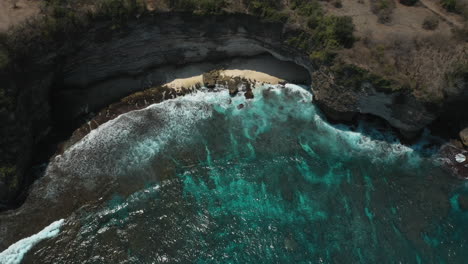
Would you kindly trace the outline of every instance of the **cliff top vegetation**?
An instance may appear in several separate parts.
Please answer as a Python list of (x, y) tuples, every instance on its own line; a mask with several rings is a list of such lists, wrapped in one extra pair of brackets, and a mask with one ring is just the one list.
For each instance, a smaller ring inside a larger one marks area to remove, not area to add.
[[(460, 68), (459, 64), (467, 64), (468, 18), (468, 0), (401, 0), (397, 1), (385, 0), (368, 1), (362, 0), (227, 0), (100, 0), (96, 1), (84, 0), (45, 0), (39, 5), (20, 0), (9, 0), (9, 5), (3, 10), (5, 17), (20, 14), (16, 20), (7, 19), (8, 29), (0, 33), (0, 69), (9, 66), (17, 69), (19, 64), (31, 55), (31, 49), (37, 55), (64, 43), (85, 31), (97, 20), (111, 21), (112, 30), (124, 30), (128, 22), (140, 17), (161, 12), (178, 11), (192, 12), (199, 15), (221, 15), (225, 13), (244, 13), (258, 16), (269, 22), (285, 23), (298, 33), (286, 40), (285, 44), (304, 50), (317, 65), (326, 67), (337, 61), (346, 64), (354, 65), (372, 73), (394, 81), (399, 84), (398, 89), (402, 87), (408, 88), (417, 96), (429, 101), (443, 100), (447, 74)], [(13, 106), (12, 100), (4, 98), (10, 95), (10, 91), (4, 91), (0, 101), (5, 106)], [(0, 31), (5, 28), (0, 19)]]

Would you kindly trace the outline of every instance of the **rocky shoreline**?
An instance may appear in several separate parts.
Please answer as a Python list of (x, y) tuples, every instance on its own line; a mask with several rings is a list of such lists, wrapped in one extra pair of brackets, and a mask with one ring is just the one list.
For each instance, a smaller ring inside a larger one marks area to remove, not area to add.
[[(289, 82), (294, 83), (309, 84), (310, 80), (307, 72), (296, 65), (292, 63), (280, 61), (269, 55), (261, 55), (247, 58), (237, 58), (210, 63), (195, 63), (184, 66), (171, 73), (171, 78), (168, 79), (168, 83), (159, 86), (146, 89), (123, 98), (117, 102), (113, 103), (96, 113), (85, 113), (89, 115), (88, 120), (71, 134), (70, 138), (58, 145), (56, 153), (62, 153), (70, 146), (74, 144), (99, 126), (121, 115), (130, 111), (142, 109), (152, 104), (159, 103), (168, 99), (173, 99), (199, 90), (202, 86), (213, 89), (219, 86), (227, 88), (232, 96), (236, 95), (240, 89), (244, 89), (245, 96), (250, 98), (253, 97), (251, 89), (259, 83), (272, 84), (277, 84)], [(205, 73), (204, 70), (210, 70)], [(278, 76), (270, 75), (274, 74)]]
[[(47, 192), (48, 181), (55, 181), (47, 177), (35, 183), (34, 190), (28, 198), (27, 202), (19, 209), (0, 214), (0, 225), (9, 228), (0, 230), (0, 251), (4, 249), (22, 237), (26, 237), (39, 231), (41, 227), (54, 220), (66, 217), (84, 205), (90, 203), (88, 206), (94, 206), (107, 195), (107, 189), (116, 188), (110, 183), (102, 182), (102, 193), (98, 194), (90, 193), (78, 187), (80, 183), (76, 185), (76, 190), (72, 188), (71, 192), (67, 192), (70, 197), (69, 201), (53, 198), (45, 198), (40, 195)], [(201, 75), (202, 83), (196, 83), (192, 86), (171, 86), (165, 85), (152, 88), (131, 95), (103, 109), (88, 122), (76, 130), (72, 135), (70, 139), (62, 143), (55, 154), (60, 155), (87, 135), (93, 130), (125, 113), (145, 108), (150, 105), (195, 92), (203, 86), (210, 90), (228, 89), (230, 94), (234, 96), (241, 91), (246, 98), (251, 98), (252, 92), (256, 85), (262, 84), (264, 80), (246, 79), (243, 75), (237, 76), (224, 76), (222, 70), (212, 70)], [(441, 160), (450, 171), (462, 178), (468, 178), (468, 161), (456, 162), (456, 158), (461, 152), (464, 156), (467, 152), (458, 147), (446, 145), (441, 148), (439, 155)], [(35, 221), (37, 226), (25, 225), (19, 219), (23, 219), (25, 215), (29, 216), (27, 221)], [(38, 214), (38, 210), (47, 206), (46, 215)], [(285, 84), (285, 81), (278, 78), (272, 84)], [(20, 232), (10, 232), (16, 229)], [(187, 79), (192, 80), (193, 76)], [(56, 171), (57, 175), (61, 173)], [(179, 84), (184, 83), (182, 80)]]
[[(315, 102), (329, 118), (341, 121), (353, 121), (361, 114), (368, 114), (383, 119), (400, 132), (403, 137), (412, 138), (442, 115), (451, 117), (442, 126), (459, 127), (468, 117), (462, 113), (467, 101), (468, 81), (463, 75), (456, 82), (448, 99), (438, 104), (428, 103), (420, 100), (406, 90), (391, 91), (382, 88), (387, 82), (351, 67), (330, 68), (325, 66), (318, 68), (302, 50), (287, 44), (287, 40), (297, 34), (296, 29), (284, 24), (268, 22), (254, 16), (243, 14), (230, 14), (206, 16), (175, 12), (140, 18), (130, 23), (124, 32), (112, 31), (109, 23), (97, 23), (69, 50), (65, 49), (36, 58), (30, 77), (25, 80), (24, 73), (13, 75), (1, 75), (1, 80), (12, 89), (21, 88), (15, 111), (11, 113), (5, 110), (0, 110), (0, 119), (2, 123), (2, 149), (14, 164), (16, 172), (11, 181), (0, 184), (2, 203), (19, 205), (27, 195), (26, 187), (34, 181), (34, 177), (28, 175), (35, 155), (53, 136), (54, 131), (62, 131), (65, 138), (78, 128), (82, 128), (71, 138), (78, 138), (97, 125), (87, 122), (98, 113), (99, 123), (112, 118), (100, 110), (129, 95), (144, 91), (150, 94), (147, 100), (157, 102), (161, 96), (148, 89), (169, 83), (175, 78), (169, 74), (184, 66), (199, 63), (204, 73), (213, 70), (212, 64), (226, 59), (252, 57), (268, 54), (281, 61), (289, 61), (310, 75)], [(131, 103), (142, 107), (147, 104), (138, 100), (123, 105), (122, 109), (132, 109)], [(186, 93), (185, 89), (180, 92), (170, 92), (171, 96)]]
[[(240, 70), (232, 71), (220, 69), (206, 72), (201, 75), (177, 80), (164, 85), (152, 88), (133, 94), (122, 99), (118, 102), (114, 103), (100, 111), (90, 120), (73, 132), (70, 138), (59, 145), (56, 154), (62, 154), (64, 151), (101, 125), (125, 113), (136, 110), (144, 109), (150, 105), (198, 91), (203, 87), (214, 91), (218, 88), (223, 89), (228, 89), (231, 96), (236, 96), (239, 92), (243, 92), (246, 99), (253, 99), (254, 97), (252, 90), (256, 85), (265, 84), (270, 84), (275, 85), (280, 84), (284, 84), (289, 81), (263, 73), (249, 70)], [(300, 82), (307, 83), (307, 76), (300, 76), (300, 74), (296, 74)], [(248, 63), (253, 60), (244, 59), (244, 62)], [(259, 60), (268, 59), (268, 57), (260, 57)]]
[[(31, 187), (30, 193), (21, 207), (15, 210), (10, 210), (0, 214), (0, 226), (6, 227), (0, 230), (0, 252), (19, 239), (26, 237), (38, 232), (47, 222), (68, 217), (76, 211), (88, 207), (99, 206), (100, 201), (107, 199), (108, 189), (116, 188), (115, 183), (109, 180), (113, 177), (103, 176), (103, 179), (93, 179), (99, 182), (100, 193), (86, 189), (87, 184), (67, 175), (62, 175), (60, 169), (49, 168), (45, 176), (35, 182)], [(204, 89), (210, 92), (218, 92), (223, 89), (228, 89), (232, 97), (240, 93), (248, 99), (253, 99), (253, 90), (258, 85), (269, 83), (274, 85), (283, 84), (287, 81), (266, 74), (258, 76), (268, 78), (248, 79), (244, 78), (249, 72), (238, 70), (239, 76), (225, 76), (222, 70), (213, 70), (202, 75), (202, 82), (189, 86), (173, 86), (169, 87), (170, 83), (165, 85), (152, 88), (131, 95), (103, 109), (90, 120), (75, 131), (69, 139), (59, 144), (56, 152), (51, 158), (51, 163), (55, 162), (71, 147), (77, 143), (92, 131), (126, 113), (141, 110), (153, 104), (168, 100)], [(24, 221), (34, 221), (37, 225), (27, 225)], [(57, 182), (57, 176), (64, 177), (63, 182)], [(60, 190), (54, 189), (61, 185)], [(70, 197), (65, 200), (60, 197)], [(56, 191), (50, 191), (51, 187)], [(178, 83), (183, 84), (184, 80)]]
[[(158, 87), (135, 93), (127, 97), (123, 98), (120, 102), (112, 104), (101, 111), (88, 122), (78, 129), (74, 131), (70, 139), (60, 144), (56, 154), (62, 154), (69, 147), (76, 143), (93, 130), (122, 114), (135, 110), (142, 109), (152, 104), (161, 102), (168, 99), (173, 99), (200, 90), (202, 86), (214, 91), (218, 89), (228, 89), (231, 96), (235, 96), (241, 90), (247, 99), (253, 99), (252, 89), (257, 85), (263, 84), (284, 85), (288, 81), (271, 76), (264, 78), (245, 78), (245, 71), (240, 70), (236, 72), (237, 76), (232, 75), (228, 76), (224, 75), (222, 70), (213, 70), (202, 75), (189, 78), (184, 82), (183, 80), (176, 83), (171, 83)], [(449, 172), (460, 179), (464, 180), (468, 179), (468, 150), (461, 141), (454, 140), (441, 146), (437, 154), (438, 159)], [(195, 78), (198, 82), (192, 82)]]

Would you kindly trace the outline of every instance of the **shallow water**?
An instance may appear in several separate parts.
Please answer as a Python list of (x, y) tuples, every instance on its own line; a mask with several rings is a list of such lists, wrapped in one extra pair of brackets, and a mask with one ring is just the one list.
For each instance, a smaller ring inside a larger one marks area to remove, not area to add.
[[(287, 88), (265, 86), (255, 89), (255, 100), (248, 101), (241, 95), (230, 99), (227, 91), (201, 92), (165, 102), (127, 115), (94, 132), (62, 157), (58, 165), (81, 175), (110, 174), (119, 180), (112, 199), (97, 209), (85, 211), (74, 216), (58, 237), (36, 248), (28, 258), (38, 263), (329, 263), (463, 263), (468, 257), (468, 214), (458, 203), (459, 196), (468, 193), (468, 186), (452, 178), (435, 161), (431, 147), (438, 139), (428, 136), (413, 146), (403, 146), (390, 132), (379, 132), (375, 126), (363, 123), (353, 131), (348, 127), (331, 125), (324, 120), (312, 102), (312, 94), (297, 86), (288, 84)], [(107, 155), (84, 155), (98, 144)]]

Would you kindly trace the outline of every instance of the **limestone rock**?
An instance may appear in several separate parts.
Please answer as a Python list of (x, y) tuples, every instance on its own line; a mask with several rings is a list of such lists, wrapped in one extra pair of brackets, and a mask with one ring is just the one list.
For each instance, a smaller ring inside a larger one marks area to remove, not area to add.
[(236, 80), (230, 79), (229, 81), (228, 79), (227, 85), (229, 90), (229, 94), (232, 96), (234, 96), (239, 92), (238, 83), (237, 84)]
[(402, 135), (410, 138), (418, 135), (421, 130), (432, 122), (438, 117), (437, 112), (426, 103), (419, 100), (412, 94), (406, 91), (401, 91), (397, 90), (393, 91), (387, 90), (372, 84), (368, 76), (362, 76), (361, 80), (358, 77), (354, 83), (349, 84), (346, 80), (353, 77), (356, 73), (351, 70), (349, 72), (339, 73), (343, 76), (337, 76), (337, 73), (331, 72), (326, 73), (318, 71), (313, 73), (313, 85), (314, 99), (319, 106), (328, 116), (337, 121), (349, 121), (357, 114), (368, 114), (379, 117), (387, 121), (391, 125), (401, 131)]
[(216, 87), (216, 83), (217, 84), (220, 77), (219, 71), (214, 70), (203, 74), (203, 82), (206, 87), (211, 89)]
[(466, 127), (466, 128), (461, 131), (460, 131), (459, 135), (462, 142), (467, 148), (468, 146), (468, 127)]

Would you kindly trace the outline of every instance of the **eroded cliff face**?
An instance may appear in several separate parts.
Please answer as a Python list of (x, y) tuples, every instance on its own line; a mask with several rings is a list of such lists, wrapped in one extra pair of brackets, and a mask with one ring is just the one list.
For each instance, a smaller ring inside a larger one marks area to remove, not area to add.
[(34, 58), (34, 63), (28, 71), (2, 76), (6, 83), (14, 90), (19, 91), (16, 110), (13, 114), (0, 109), (2, 120), (2, 155), (8, 156), (10, 161), (16, 165), (16, 176), (4, 184), (0, 184), (0, 206), (14, 201), (19, 191), (31, 181), (27, 170), (34, 160), (35, 153), (43, 151), (44, 142), (49, 142), (59, 133), (69, 134), (104, 107), (127, 95), (171, 81), (175, 70), (195, 62), (206, 62), (206, 71), (210, 70), (214, 62), (220, 61), (235, 57), (249, 57), (269, 52), (279, 59), (292, 61), (311, 70), (307, 56), (282, 44), (287, 33), (281, 24), (263, 22), (258, 18), (246, 15), (201, 16), (185, 13), (165, 13), (134, 21), (126, 29), (114, 30), (109, 22), (99, 22), (75, 43), (69, 43), (59, 50)]
[[(13, 79), (8, 75), (10, 85), (22, 86), (18, 98), (16, 112), (3, 118), (2, 147), (9, 155), (18, 157), (16, 162), (18, 183), (16, 187), (3, 188), (2, 192), (7, 194), (0, 197), (3, 202), (12, 202), (20, 189), (31, 180), (25, 180), (26, 168), (31, 165), (35, 151), (41, 150), (41, 142), (47, 142), (54, 130), (64, 131), (69, 134), (91, 116), (104, 107), (127, 95), (168, 82), (173, 78), (170, 73), (175, 69), (192, 63), (213, 62), (235, 57), (248, 57), (268, 53), (281, 60), (291, 61), (305, 68), (312, 76), (312, 87), (317, 103), (330, 118), (341, 120), (349, 120), (359, 113), (375, 115), (386, 120), (405, 135), (413, 136), (437, 118), (444, 107), (437, 107), (420, 101), (410, 93), (399, 91), (384, 91), (364, 79), (356, 88), (337, 84), (335, 75), (317, 70), (307, 54), (286, 44), (286, 40), (295, 34), (295, 30), (282, 24), (265, 22), (259, 18), (243, 14), (234, 14), (215, 16), (202, 16), (185, 13), (163, 13), (139, 19), (129, 24), (127, 28), (119, 31), (112, 30), (109, 23), (98, 23), (90, 30), (66, 52), (62, 50), (37, 58), (34, 70)], [(466, 85), (454, 93), (466, 93)], [(212, 66), (206, 65), (208, 71)]]
[[(108, 31), (108, 25), (102, 25), (94, 29), (80, 45), (84, 47), (76, 54), (69, 57), (64, 64), (61, 84), (54, 92), (56, 106), (64, 119), (75, 117), (88, 111), (99, 109), (131, 93), (147, 88), (163, 84), (171, 81), (171, 71), (188, 64), (203, 62), (214, 62), (236, 57), (250, 57), (265, 53), (269, 53), (281, 60), (292, 61), (312, 72), (312, 66), (306, 55), (284, 45), (287, 32), (281, 24), (266, 23), (254, 17), (246, 15), (231, 15), (212, 17), (206, 17), (181, 14), (161, 14), (156, 17), (134, 22), (127, 33), (113, 33)], [(99, 40), (105, 34), (110, 34), (106, 40)]]
[[(68, 58), (63, 71), (63, 85), (53, 94), (60, 99), (56, 101), (65, 120), (85, 112), (101, 108), (130, 93), (149, 87), (167, 82), (170, 78), (167, 73), (171, 71), (170, 66), (177, 67), (191, 63), (205, 61), (213, 61), (233, 57), (247, 57), (267, 52), (282, 60), (292, 61), (306, 68), (312, 75), (312, 89), (316, 95), (315, 99), (327, 114), (338, 120), (346, 119), (358, 113), (375, 115), (386, 120), (394, 127), (400, 130), (404, 136), (412, 137), (437, 118), (443, 107), (419, 100), (409, 91), (386, 91), (364, 79), (358, 87), (343, 86), (335, 82), (335, 76), (325, 76), (315, 69), (307, 54), (286, 45), (285, 42), (294, 31), (280, 24), (266, 23), (257, 18), (246, 15), (231, 15), (207, 17), (179, 14), (162, 14), (152, 19), (145, 19), (130, 25), (130, 29), (127, 33), (113, 34), (106, 29), (107, 25), (103, 25), (93, 30), (81, 44), (84, 48), (78, 53)], [(454, 89), (454, 98), (467, 88)]]
[(341, 84), (336, 80), (336, 76), (333, 73), (315, 72), (312, 78), (316, 83), (314, 87), (314, 95), (319, 106), (329, 118), (338, 121), (351, 121), (355, 119), (358, 114), (368, 114), (379, 117), (385, 120), (393, 127), (399, 130), (402, 136), (409, 139), (418, 136), (420, 131), (433, 122), (438, 116), (441, 108), (439, 106), (419, 100), (407, 90), (397, 91), (386, 91), (381, 89), (369, 80), (364, 79), (350, 86)]

